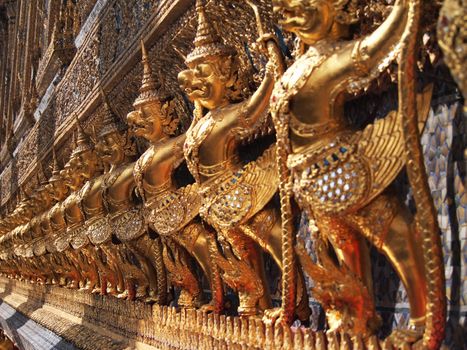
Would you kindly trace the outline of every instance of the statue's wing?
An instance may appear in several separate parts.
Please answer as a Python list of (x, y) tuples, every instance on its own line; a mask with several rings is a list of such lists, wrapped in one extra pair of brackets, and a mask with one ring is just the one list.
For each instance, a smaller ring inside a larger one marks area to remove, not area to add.
[(221, 229), (226, 229), (231, 227), (236, 224), (244, 223), (261, 210), (270, 200), (276, 192), (278, 188), (279, 179), (275, 157), (275, 144), (269, 148), (256, 160), (249, 163), (242, 169), (235, 172), (226, 180), (222, 183), (217, 185), (220, 192), (210, 200), (203, 204), (200, 213), (202, 217), (214, 227)]
[[(362, 133), (359, 139), (357, 148), (359, 155), (366, 159), (369, 165), (371, 182), (371, 186), (365, 201), (366, 205), (392, 183), (405, 164), (404, 143), (402, 124), (402, 116), (395, 111), (391, 111), (387, 116), (366, 127)], [(419, 130), (422, 132), (429, 113), (432, 91), (432, 85), (429, 85), (422, 93), (417, 96), (417, 102), (419, 121)]]
[(251, 216), (263, 208), (271, 199), (278, 189), (279, 181), (279, 176), (277, 168), (276, 155), (276, 146), (274, 145), (270, 147), (256, 160), (247, 164), (244, 169), (243, 179), (243, 183), (247, 184), (253, 188), (255, 193), (255, 197), (253, 209), (254, 212), (249, 211)]

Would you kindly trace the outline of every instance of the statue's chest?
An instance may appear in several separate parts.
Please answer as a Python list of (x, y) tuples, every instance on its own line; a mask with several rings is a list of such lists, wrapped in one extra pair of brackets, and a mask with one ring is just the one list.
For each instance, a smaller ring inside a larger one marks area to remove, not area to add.
[(82, 220), (82, 213), (80, 208), (79, 203), (80, 198), (79, 193), (74, 193), (68, 197), (64, 204), (65, 208), (65, 212), (67, 221), (71, 223), (73, 223), (78, 222)]
[(215, 120), (209, 115), (199, 121), (192, 129), (187, 138), (186, 147), (187, 152), (190, 154), (194, 153), (195, 150), (199, 151), (206, 147), (206, 141), (209, 141), (209, 137), (213, 129), (215, 128), (216, 124)]
[(318, 48), (310, 48), (305, 54), (295, 61), (284, 74), (279, 82), (275, 86), (271, 99), (272, 105), (272, 110), (284, 113), (288, 113), (290, 110), (290, 105), (293, 100), (303, 98), (304, 92), (303, 90), (308, 81), (312, 78), (313, 74), (320, 65), (330, 56)]
[(87, 192), (85, 196), (83, 196), (83, 202), (85, 209), (92, 209), (97, 208), (102, 206), (102, 191), (100, 182), (95, 181), (93, 184), (89, 186), (89, 190)]
[(144, 193), (146, 196), (150, 196), (162, 186), (170, 182), (173, 169), (173, 155), (174, 151), (170, 145), (157, 145), (159, 146), (154, 146), (145, 153), (138, 161), (135, 166), (134, 173), (134, 178), (139, 191)]

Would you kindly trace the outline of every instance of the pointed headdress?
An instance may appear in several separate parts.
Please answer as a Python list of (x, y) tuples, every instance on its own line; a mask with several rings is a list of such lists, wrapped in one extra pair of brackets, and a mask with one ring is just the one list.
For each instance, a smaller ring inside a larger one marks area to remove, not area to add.
[(60, 173), (60, 169), (58, 161), (56, 155), (55, 148), (54, 146), (52, 152), (53, 156), (53, 162), (52, 175), (50, 179), (49, 178), (49, 183), (59, 181), (61, 178)]
[(196, 0), (196, 9), (198, 16), (198, 24), (196, 36), (194, 41), (195, 49), (186, 57), (186, 64), (189, 65), (198, 61), (202, 61), (214, 56), (214, 58), (233, 55), (236, 51), (233, 47), (225, 45), (222, 40), (217, 31), (214, 27), (206, 14), (204, 0)]
[(73, 151), (72, 153), (72, 157), (79, 155), (85, 152), (93, 149), (93, 146), (88, 136), (84, 131), (78, 119), (79, 118), (76, 118), (77, 128), (77, 133), (76, 146)]
[(104, 109), (104, 114), (102, 123), (102, 127), (98, 135), (99, 138), (114, 132), (122, 132), (128, 129), (127, 125), (113, 112), (105, 95), (101, 88), (101, 93), (103, 101)]
[(159, 103), (167, 98), (166, 94), (161, 91), (161, 85), (155, 81), (149, 59), (147, 51), (143, 41), (141, 41), (142, 58), (143, 70), (143, 75), (142, 84), (140, 88), (140, 93), (132, 105), (135, 107), (152, 102)]

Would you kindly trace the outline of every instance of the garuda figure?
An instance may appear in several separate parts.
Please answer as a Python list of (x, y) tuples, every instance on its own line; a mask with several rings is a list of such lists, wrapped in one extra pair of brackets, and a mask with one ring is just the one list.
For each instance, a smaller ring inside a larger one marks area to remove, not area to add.
[[(416, 225), (407, 209), (387, 188), (405, 164), (404, 147), (409, 158), (408, 171), (419, 212), (432, 219), (432, 203), (429, 195), (420, 200), (419, 193), (425, 193), (422, 178), (412, 182), (413, 165), (422, 158), (419, 153), (414, 159), (409, 152), (417, 152), (419, 145), (408, 140), (418, 140), (417, 113), (413, 74), (407, 67), (414, 59), (413, 41), (416, 36), (418, 16), (418, 1), (397, 0), (388, 18), (371, 34), (357, 40), (348, 40), (349, 26), (357, 20), (357, 0), (273, 0), (273, 6), (283, 30), (295, 33), (305, 49), (276, 85), (271, 98), (271, 108), (278, 138), (277, 145), (281, 183), (280, 188), (283, 214), (291, 218), (290, 196), (294, 196), (300, 206), (314, 218), (320, 233), (319, 253), (323, 266), (314, 265), (304, 249), (299, 247), (299, 256), (306, 270), (316, 281), (315, 295), (325, 307), (331, 327), (349, 329), (356, 333), (365, 334), (373, 332), (377, 323), (372, 302), (372, 285), (366, 239), (388, 258), (405, 286), (410, 304), (411, 320), (406, 340), (413, 341), (420, 337), (426, 327), (433, 340), (439, 340), (443, 330), (438, 328), (442, 322), (442, 272), (439, 268), (439, 236), (436, 231), (436, 222), (426, 219), (432, 226), (431, 231), (417, 220)], [(391, 113), (360, 131), (356, 131), (345, 121), (344, 104), (352, 93), (364, 88), (398, 55), (401, 63), (399, 69), (402, 73), (399, 77), (399, 111)], [(293, 261), (293, 236), (287, 233), (284, 239), (284, 261)], [(419, 98), (419, 115), (425, 119), (429, 103), (429, 92)], [(284, 221), (286, 232), (292, 232), (290, 219)], [(432, 265), (428, 267), (427, 252), (432, 252)], [(404, 121), (414, 116), (410, 129)], [(294, 296), (284, 290), (284, 299)], [(336, 260), (328, 253), (332, 246)], [(290, 319), (289, 310), (284, 309), (285, 317)], [(423, 174), (424, 168), (422, 163), (417, 169)]]
[(70, 190), (70, 195), (62, 202), (61, 211), (57, 211), (55, 215), (60, 226), (62, 225), (59, 216), (63, 214), (66, 224), (66, 228), (54, 233), (58, 235), (55, 241), (55, 247), (61, 255), (64, 262), (69, 261), (65, 269), (69, 270), (70, 276), (73, 280), (72, 287), (78, 288), (87, 286), (87, 281), (82, 272), (76, 256), (77, 252), (73, 250), (70, 244), (71, 239), (81, 228), (84, 224), (85, 220), (84, 213), (81, 206), (81, 201), (85, 183), (99, 173), (99, 164), (94, 146), (78, 121), (77, 124), (78, 129), (76, 143), (69, 160), (63, 170), (66, 180), (66, 184)]
[[(54, 257), (52, 253), (47, 254), (47, 246), (51, 245), (47, 242), (54, 237), (54, 232), (62, 232), (66, 228), (66, 224), (60, 210), (61, 202), (65, 199), (68, 192), (68, 188), (65, 184), (64, 178), (61, 174), (56, 157), (55, 150), (53, 148), (53, 164), (52, 175), (49, 179), (46, 188), (48, 194), (53, 201), (57, 203), (50, 208), (50, 209), (42, 214), (39, 219), (40, 227), (35, 228), (41, 231), (40, 235), (42, 237), (36, 241), (34, 251), (44, 269), (48, 270), (49, 276), (46, 280), (46, 284), (56, 284), (59, 280), (58, 270), (55, 264)], [(56, 216), (58, 213), (58, 219)]]
[(150, 147), (139, 159), (134, 168), (134, 175), (139, 193), (143, 200), (147, 213), (146, 218), (151, 228), (161, 235), (164, 241), (164, 262), (169, 274), (170, 282), (182, 289), (178, 304), (185, 307), (194, 307), (200, 300), (201, 288), (186, 256), (188, 250), (202, 268), (210, 283), (213, 296), (211, 306), (218, 311), (222, 308), (222, 288), (216, 266), (211, 259), (211, 253), (217, 251), (214, 234), (203, 227), (195, 218), (198, 214), (201, 202), (196, 184), (178, 188), (174, 176), (174, 172), (184, 160), (183, 147), (186, 138), (185, 134), (173, 137), (178, 127), (179, 121), (175, 114), (173, 98), (159, 89), (153, 77), (148, 57), (144, 46), (142, 43), (143, 63), (143, 82), (140, 93), (134, 104), (135, 111), (128, 114), (127, 119), (135, 135), (143, 137), (151, 143)]
[[(98, 135), (99, 142), (98, 147), (103, 162), (107, 170), (102, 179), (100, 191), (103, 206), (107, 214), (105, 218), (106, 226), (101, 228), (104, 232), (88, 230), (89, 237), (93, 243), (101, 244), (106, 241), (101, 247), (108, 253), (112, 251), (125, 280), (125, 292), (118, 297), (141, 298), (147, 301), (159, 302), (164, 300), (166, 291), (166, 285), (158, 283), (158, 276), (165, 274), (161, 263), (162, 253), (158, 241), (150, 239), (146, 229), (140, 207), (136, 201), (135, 190), (136, 186), (133, 176), (134, 162), (129, 162), (135, 158), (136, 152), (135, 146), (127, 130), (127, 125), (113, 113), (105, 97), (104, 98), (104, 107), (105, 113), (102, 127)], [(112, 233), (112, 240), (108, 234)]]
[[(80, 204), (85, 220), (73, 233), (71, 237), (71, 244), (73, 248), (81, 251), (85, 255), (87, 259), (94, 260), (98, 271), (98, 281), (94, 280), (90, 283), (100, 287), (100, 293), (104, 295), (108, 294), (116, 296), (125, 292), (125, 285), (122, 272), (117, 259), (115, 250), (110, 242), (111, 238), (111, 229), (106, 218), (107, 213), (103, 201), (102, 190), (102, 186), (105, 174), (104, 175), (96, 176), (89, 180), (84, 186), (82, 191)], [(102, 153), (98, 143), (95, 150), (96, 156), (102, 167)]]
[[(282, 268), (281, 233), (280, 214), (270, 202), (277, 189), (278, 180), (275, 162), (275, 150), (274, 146), (267, 149), (257, 160), (244, 165), (239, 158), (238, 150), (241, 143), (256, 133), (265, 123), (269, 105), (268, 101), (274, 85), (273, 63), (267, 63), (265, 77), (256, 92), (248, 99), (240, 102), (237, 98), (240, 86), (238, 77), (239, 69), (239, 61), (235, 49), (224, 44), (207, 17), (202, 0), (198, 1), (196, 6), (199, 21), (195, 42), (195, 48), (185, 60), (189, 69), (179, 73), (179, 83), (196, 107), (193, 121), (187, 133), (184, 150), (189, 169), (199, 186), (202, 199), (200, 216), (217, 231), (218, 239), (223, 250), (223, 257), (217, 257), (216, 262), (222, 271), (224, 281), (239, 294), (240, 303), (238, 311), (242, 315), (256, 315), (258, 306), (264, 310), (270, 307), (269, 295), (264, 274), (261, 248), (270, 254)], [(307, 319), (309, 315), (306, 293), (299, 293), (300, 307), (296, 309), (300, 319)], [(204, 114), (202, 109), (207, 109), (208, 113)]]

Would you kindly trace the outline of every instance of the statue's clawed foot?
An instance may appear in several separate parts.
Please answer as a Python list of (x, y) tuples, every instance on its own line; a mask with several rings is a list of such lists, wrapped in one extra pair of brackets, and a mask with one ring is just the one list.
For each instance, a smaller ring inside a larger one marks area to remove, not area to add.
[(276, 324), (282, 322), (282, 309), (280, 308), (272, 308), (274, 309), (269, 309), (264, 311), (264, 314), (262, 319), (265, 324)]
[(84, 291), (88, 291), (92, 289), (92, 283), (89, 281), (85, 283), (84, 282), (80, 282), (80, 290)]
[(422, 339), (424, 331), (424, 328), (420, 327), (416, 328), (404, 330), (394, 330), (384, 342), (384, 349), (423, 349)]
[(129, 292), (127, 290), (123, 291), (124, 292), (118, 294), (116, 297), (119, 299), (127, 299), (129, 295)]
[(178, 305), (181, 307), (190, 309), (194, 309), (198, 307), (199, 305), (199, 296), (195, 294), (190, 293), (184, 289), (182, 289), (178, 300)]
[(75, 280), (73, 280), (72, 282), (71, 280), (71, 284), (70, 282), (67, 287), (71, 289), (79, 289), (79, 283)]
[(219, 303), (212, 300), (211, 301), (211, 302), (207, 304), (202, 305), (200, 308), (201, 311), (205, 313), (220, 313), (223, 309), (224, 308), (222, 304), (219, 304)]

